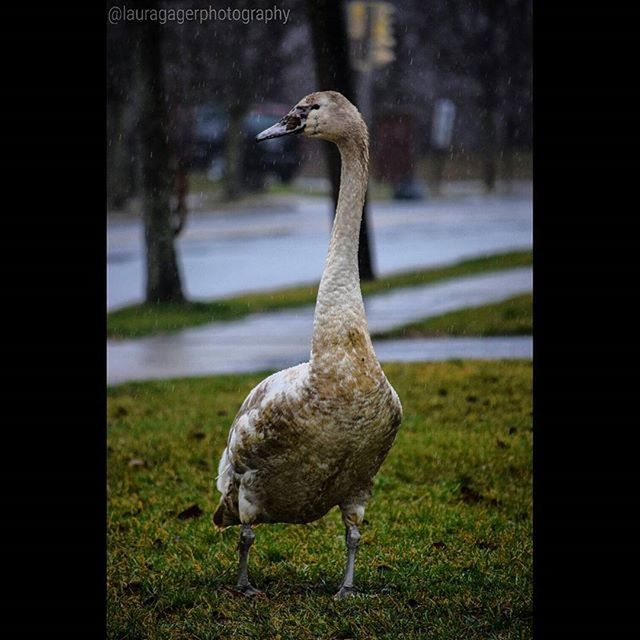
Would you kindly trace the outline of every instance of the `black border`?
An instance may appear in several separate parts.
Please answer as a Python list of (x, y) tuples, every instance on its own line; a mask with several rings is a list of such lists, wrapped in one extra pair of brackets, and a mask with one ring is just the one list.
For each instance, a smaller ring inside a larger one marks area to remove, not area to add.
[(106, 496), (105, 435), (105, 217), (105, 14), (102, 5), (66, 7), (53, 3), (41, 6), (6, 6), (3, 16), (3, 154), (3, 237), (4, 327), (3, 496), (3, 606), (2, 627), (14, 638), (31, 631), (42, 637), (59, 631), (61, 637), (101, 638), (105, 635), (106, 554), (105, 533)]
[[(638, 524), (635, 435), (637, 419), (636, 279), (637, 121), (636, 19), (631, 8), (572, 6), (537, 1), (534, 8), (534, 482), (535, 587), (534, 626), (536, 638), (609, 637), (635, 629)], [(105, 634), (105, 263), (105, 7), (64, 8), (50, 5), (22, 9), (7, 6), (4, 11), (3, 152), (0, 156), (4, 178), (3, 237), (4, 341), (3, 466), (5, 557), (3, 627), (16, 636), (29, 630), (95, 639)]]
[(626, 154), (637, 150), (637, 83), (632, 80), (636, 18), (611, 4), (597, 7), (537, 2), (534, 7), (534, 629), (536, 638), (611, 637), (636, 628), (632, 618), (638, 603), (633, 583), (638, 563), (637, 489), (634, 475), (636, 448), (631, 444), (636, 420), (637, 341), (631, 299), (638, 292), (630, 267), (636, 257), (636, 236), (632, 224), (636, 164)]

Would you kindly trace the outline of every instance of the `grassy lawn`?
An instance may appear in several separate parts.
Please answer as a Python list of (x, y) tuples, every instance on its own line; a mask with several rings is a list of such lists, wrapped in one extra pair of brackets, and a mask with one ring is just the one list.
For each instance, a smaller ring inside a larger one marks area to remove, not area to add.
[[(224, 204), (227, 208), (241, 204), (246, 204), (256, 198), (262, 198), (266, 195), (293, 195), (317, 197), (326, 197), (331, 195), (330, 185), (318, 184), (301, 185), (294, 182), (286, 183), (276, 180), (267, 184), (264, 191), (247, 192), (237, 201), (231, 201), (225, 200), (222, 188), (223, 184), (221, 180), (211, 180), (205, 172), (194, 172), (189, 175), (189, 192), (197, 195), (209, 206)], [(373, 200), (390, 200), (393, 194), (393, 187), (389, 184), (370, 179), (368, 197)]]
[[(277, 182), (270, 185), (266, 192), (269, 194), (276, 194), (297, 195), (319, 197), (326, 197), (331, 195), (331, 191), (330, 186), (317, 186), (313, 185), (305, 186), (294, 183), (285, 184)], [(388, 201), (392, 199), (393, 193), (393, 187), (389, 184), (370, 179), (367, 196), (370, 201)]]
[(465, 309), (433, 317), (384, 332), (377, 333), (373, 337), (378, 339), (444, 336), (489, 336), (530, 335), (532, 331), (532, 294), (523, 294), (499, 303)]
[[(456, 149), (451, 154), (447, 155), (444, 165), (442, 179), (446, 181), (471, 180), (481, 180), (483, 176), (483, 168), (485, 160), (483, 154), (470, 152), (466, 150)], [(529, 151), (520, 150), (513, 153), (513, 178), (531, 180), (533, 173), (533, 154)], [(434, 170), (435, 158), (431, 155), (427, 155), (418, 159), (416, 166), (416, 176), (428, 183), (432, 180)], [(497, 157), (496, 167), (498, 180), (508, 179), (505, 157)]]
[[(109, 313), (107, 319), (107, 335), (111, 338), (137, 337), (169, 332), (214, 321), (222, 321), (238, 319), (251, 313), (262, 312), (314, 304), (317, 294), (317, 285), (307, 285), (272, 291), (241, 295), (209, 302), (187, 302), (180, 304), (142, 304), (129, 306)], [(388, 291), (393, 288), (423, 285), (432, 282), (489, 271), (532, 265), (532, 251), (522, 251), (499, 254), (467, 260), (449, 266), (409, 272), (382, 277), (376, 281), (361, 283), (364, 296)]]
[(454, 361), (447, 363), (392, 364), (384, 367), (402, 400), (406, 417), (394, 446), (377, 477), (356, 567), (356, 582), (362, 594), (343, 602), (332, 599), (341, 579), (345, 554), (343, 529), (336, 509), (320, 521), (307, 526), (265, 525), (256, 528), (257, 537), (250, 556), (250, 574), (255, 585), (266, 592), (267, 598), (248, 601), (227, 589), (235, 583), (237, 527), (217, 533), (209, 520), (219, 498), (213, 487), (216, 462), (224, 446), (231, 421), (245, 395), (264, 375), (257, 374), (129, 384), (108, 389), (108, 635), (111, 639), (327, 639), (412, 638), (449, 639), (532, 638), (531, 362)]

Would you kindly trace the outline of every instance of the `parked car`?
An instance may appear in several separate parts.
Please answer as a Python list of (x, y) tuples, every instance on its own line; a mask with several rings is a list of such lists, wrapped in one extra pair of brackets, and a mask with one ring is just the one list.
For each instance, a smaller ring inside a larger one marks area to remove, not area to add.
[[(256, 105), (245, 115), (242, 125), (243, 155), (243, 175), (247, 183), (253, 187), (261, 187), (267, 175), (274, 175), (283, 182), (287, 183), (292, 180), (301, 162), (301, 142), (298, 136), (287, 136), (266, 141), (259, 145), (255, 144), (255, 135), (278, 121), (290, 108), (286, 105), (271, 103), (260, 104)], [(224, 174), (225, 149), (228, 126), (228, 116), (221, 108), (211, 105), (204, 105), (197, 108), (194, 119), (194, 147), (193, 168), (207, 169), (212, 178), (221, 178)]]
[(247, 173), (274, 174), (284, 183), (290, 183), (301, 163), (301, 139), (297, 136), (285, 136), (265, 141), (258, 145), (254, 144), (256, 135), (282, 118), (291, 109), (286, 105), (267, 104), (252, 108), (245, 118), (244, 126), (249, 147), (245, 156), (245, 169)]
[(224, 153), (225, 138), (228, 126), (226, 113), (221, 109), (211, 105), (202, 105), (195, 109), (193, 121), (193, 150), (192, 167), (198, 169), (208, 169), (214, 157)]

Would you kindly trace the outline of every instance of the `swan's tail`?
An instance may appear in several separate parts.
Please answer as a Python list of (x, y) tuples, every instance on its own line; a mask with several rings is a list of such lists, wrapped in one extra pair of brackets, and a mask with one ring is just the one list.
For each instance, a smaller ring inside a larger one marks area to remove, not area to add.
[(240, 524), (239, 514), (237, 512), (228, 496), (223, 496), (213, 516), (213, 522), (216, 528), (223, 529), (229, 526)]
[(237, 502), (237, 487), (234, 487), (233, 478), (233, 469), (229, 459), (228, 448), (225, 448), (221, 457), (218, 467), (218, 475), (216, 478), (216, 487), (222, 494), (219, 505), (213, 516), (213, 522), (216, 527), (220, 529), (240, 523)]

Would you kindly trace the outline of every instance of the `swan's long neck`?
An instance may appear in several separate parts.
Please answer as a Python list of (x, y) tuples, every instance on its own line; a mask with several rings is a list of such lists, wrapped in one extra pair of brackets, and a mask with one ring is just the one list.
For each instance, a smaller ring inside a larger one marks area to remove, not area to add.
[(338, 145), (341, 156), (341, 177), (339, 197), (327, 256), (318, 294), (315, 312), (311, 353), (311, 366), (326, 372), (341, 363), (371, 368), (373, 360), (377, 366), (368, 331), (360, 285), (358, 263), (359, 233), (368, 178), (368, 144), (366, 133), (362, 138), (349, 140)]

